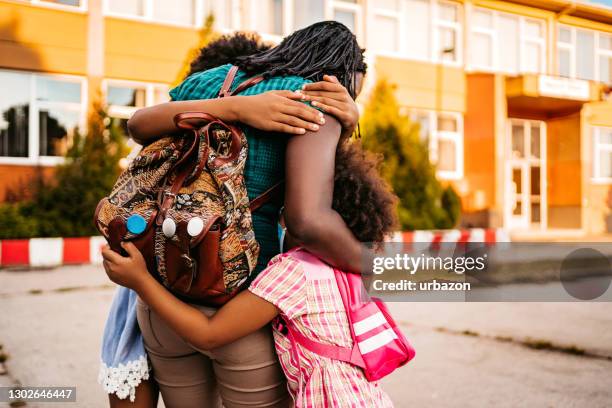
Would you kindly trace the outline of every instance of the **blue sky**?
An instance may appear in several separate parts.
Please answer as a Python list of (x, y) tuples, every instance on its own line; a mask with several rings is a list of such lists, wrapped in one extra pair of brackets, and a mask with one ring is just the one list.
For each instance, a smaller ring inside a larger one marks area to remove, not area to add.
[(589, 2), (595, 3), (599, 3), (604, 4), (610, 6), (612, 6), (612, 0), (592, 0)]

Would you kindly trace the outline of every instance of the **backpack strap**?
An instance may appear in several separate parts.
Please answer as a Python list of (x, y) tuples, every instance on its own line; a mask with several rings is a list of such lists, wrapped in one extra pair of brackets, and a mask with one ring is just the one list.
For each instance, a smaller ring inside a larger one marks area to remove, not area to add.
[[(168, 210), (172, 205), (179, 190), (188, 176), (191, 170), (190, 168), (184, 165), (191, 157), (197, 154), (197, 135), (194, 133), (192, 137), (192, 141), (188, 149), (178, 161), (172, 166), (171, 171), (178, 168), (179, 170), (169, 190), (165, 186), (166, 181), (164, 181), (164, 187), (159, 189), (158, 196), (159, 210), (156, 217), (156, 225), (161, 225), (165, 217)], [(167, 174), (165, 179), (167, 181)]]
[(254, 199), (250, 201), (249, 210), (253, 212), (257, 210), (265, 204), (269, 202), (281, 202), (283, 198), (284, 190), (284, 181), (279, 181)]
[(193, 121), (200, 121), (200, 123), (213, 122), (219, 121), (219, 119), (209, 114), (204, 112), (195, 111), (193, 112), (184, 112), (176, 114), (173, 119), (176, 127), (180, 129), (187, 130), (196, 130), (201, 126), (196, 126)]
[(307, 337), (294, 327), (291, 322), (279, 316), (275, 327), (284, 334), (285, 332), (294, 349), (296, 342), (308, 350), (318, 355), (332, 359), (343, 361), (365, 369), (365, 364), (355, 341), (352, 348), (321, 343)]
[[(264, 80), (263, 76), (252, 77), (239, 84), (234, 91), (231, 91), (231, 87), (239, 68), (233, 65), (228, 72), (218, 95), (221, 98), (238, 94), (246, 89), (259, 83)], [(255, 211), (265, 204), (272, 201), (280, 201), (284, 192), (284, 181), (280, 181), (251, 201), (249, 207), (251, 212)]]
[(238, 67), (236, 66), (232, 66), (228, 72), (223, 83), (218, 95), (218, 97), (222, 98), (223, 97), (230, 96), (230, 92), (231, 86), (238, 71)]
[(263, 76), (258, 76), (250, 78), (239, 84), (234, 91), (231, 91), (231, 87), (234, 81), (236, 75), (239, 69), (237, 66), (232, 66), (228, 72), (223, 83), (218, 95), (220, 98), (234, 95), (238, 94), (248, 88), (257, 84), (264, 80)]
[(235, 90), (230, 92), (229, 94), (231, 95), (238, 94), (245, 90), (246, 89), (259, 83), (264, 80), (264, 76), (257, 76), (248, 79), (238, 85)]

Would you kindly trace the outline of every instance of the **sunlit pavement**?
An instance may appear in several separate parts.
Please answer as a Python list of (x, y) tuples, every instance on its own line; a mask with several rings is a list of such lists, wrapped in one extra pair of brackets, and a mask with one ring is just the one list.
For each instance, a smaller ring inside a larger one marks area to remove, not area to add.
[[(393, 303), (390, 308), (417, 350), (415, 360), (382, 382), (398, 407), (517, 407), (608, 407), (612, 405), (612, 362), (608, 357), (612, 356), (612, 303), (471, 303)], [(101, 267), (79, 266), (44, 271), (0, 272), (0, 342), (9, 355), (7, 366), (11, 379), (31, 386), (77, 386), (77, 407), (106, 407), (106, 397), (96, 381), (103, 324), (114, 292)], [(0, 385), (4, 385), (9, 377), (0, 375)]]

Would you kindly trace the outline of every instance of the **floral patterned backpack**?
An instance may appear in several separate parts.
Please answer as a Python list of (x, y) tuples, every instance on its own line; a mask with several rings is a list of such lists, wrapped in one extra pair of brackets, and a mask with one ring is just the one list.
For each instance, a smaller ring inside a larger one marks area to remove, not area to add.
[[(243, 287), (256, 264), (259, 250), (253, 229), (251, 212), (283, 192), (280, 182), (249, 203), (243, 175), (248, 149), (246, 137), (240, 129), (203, 112), (190, 112), (176, 115), (175, 124), (186, 132), (179, 136), (162, 138), (145, 147), (126, 170), (119, 177), (110, 194), (99, 202), (94, 217), (96, 226), (115, 251), (122, 252), (120, 241), (132, 241), (143, 254), (150, 273), (178, 297), (189, 302), (215, 306), (225, 303)], [(231, 93), (230, 88), (238, 68), (232, 66), (222, 86), (219, 97), (236, 94), (261, 81), (262, 77), (254, 77), (242, 83)]]

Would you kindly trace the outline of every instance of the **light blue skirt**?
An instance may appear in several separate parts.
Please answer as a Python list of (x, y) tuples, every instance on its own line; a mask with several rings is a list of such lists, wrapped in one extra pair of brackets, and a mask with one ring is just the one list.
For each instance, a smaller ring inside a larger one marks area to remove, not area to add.
[(118, 398), (123, 399), (129, 396), (130, 400), (134, 402), (136, 388), (141, 382), (149, 378), (149, 364), (142, 336), (137, 322), (136, 311), (137, 294), (133, 290), (119, 286), (116, 291), (105, 327), (102, 344), (101, 357), (101, 363), (98, 380), (108, 394), (116, 394)]

